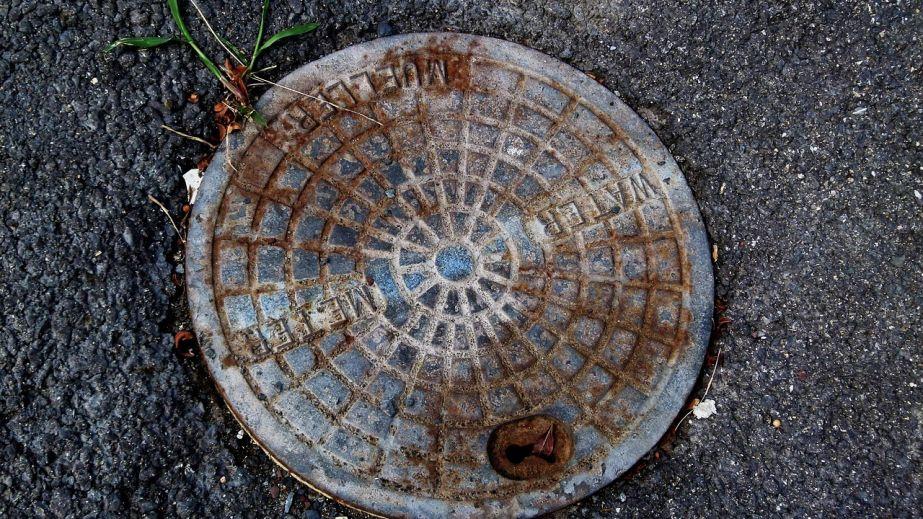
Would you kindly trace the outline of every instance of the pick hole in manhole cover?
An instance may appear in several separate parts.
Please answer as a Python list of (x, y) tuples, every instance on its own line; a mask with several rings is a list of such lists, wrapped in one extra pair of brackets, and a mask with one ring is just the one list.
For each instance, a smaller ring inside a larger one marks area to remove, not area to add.
[(655, 444), (679, 411), (699, 371), (710, 327), (713, 292), (707, 241), (697, 207), (677, 165), (649, 128), (610, 92), (585, 75), (543, 54), (500, 40), (456, 34), (416, 34), (383, 39), (351, 47), (304, 66), (264, 96), (258, 108), (270, 122), (264, 130), (249, 126), (231, 138), (229, 149), (215, 157), (201, 185), (188, 236), (186, 268), (191, 312), (208, 367), (234, 414), (270, 455), (304, 482), (348, 504), (385, 516), (532, 516), (567, 505), (608, 484)]

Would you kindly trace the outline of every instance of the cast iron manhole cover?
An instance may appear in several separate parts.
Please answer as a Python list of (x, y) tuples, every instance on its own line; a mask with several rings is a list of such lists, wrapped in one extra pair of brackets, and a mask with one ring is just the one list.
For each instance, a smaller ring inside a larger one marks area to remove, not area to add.
[(377, 40), (340, 51), (301, 68), (262, 98), (259, 108), (270, 122), (262, 132), (252, 125), (232, 138), (229, 152), (216, 156), (205, 176), (189, 230), (187, 265), (190, 307), (209, 370), (236, 417), (269, 454), (307, 484), (346, 503), (378, 514), (402, 516), (534, 515), (566, 505), (612, 481), (652, 447), (678, 413), (698, 373), (710, 327), (713, 284), (706, 238), (696, 204), (675, 162), (648, 127), (614, 95), (583, 74), (540, 53), (500, 40), (454, 34), (417, 34)]

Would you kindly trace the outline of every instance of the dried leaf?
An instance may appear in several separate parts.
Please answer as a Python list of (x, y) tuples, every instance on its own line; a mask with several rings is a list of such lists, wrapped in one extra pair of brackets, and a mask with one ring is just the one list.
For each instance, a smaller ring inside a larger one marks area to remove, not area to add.
[(533, 445), (532, 454), (542, 456), (550, 456), (554, 450), (554, 425), (551, 425), (546, 432), (541, 440), (537, 443)]
[(237, 101), (242, 106), (249, 106), (250, 102), (245, 78), (248, 71), (247, 67), (243, 65), (233, 65), (226, 58), (224, 65), (225, 70), (229, 79), (229, 83), (234, 87), (229, 89)]
[(235, 121), (231, 123), (226, 125), (218, 124), (219, 140), (223, 141), (227, 136), (241, 129), (241, 125)]
[(214, 106), (214, 117), (216, 125), (218, 129), (218, 142), (225, 140), (226, 136), (242, 127), (237, 120), (237, 115), (226, 103), (220, 102)]
[(174, 335), (174, 348), (179, 355), (186, 358), (194, 357), (193, 345), (195, 338), (194, 334), (190, 331), (186, 330), (181, 330)]
[(196, 166), (201, 172), (207, 170), (212, 158), (212, 154), (208, 154), (200, 159)]
[(175, 334), (174, 339), (174, 343), (175, 347), (179, 347), (180, 343), (194, 338), (194, 334), (188, 330), (180, 330)]

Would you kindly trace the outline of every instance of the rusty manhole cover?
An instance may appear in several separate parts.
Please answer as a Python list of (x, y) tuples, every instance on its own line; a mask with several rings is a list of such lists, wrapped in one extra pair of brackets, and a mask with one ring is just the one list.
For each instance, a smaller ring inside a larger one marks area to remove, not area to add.
[(533, 515), (567, 505), (612, 481), (652, 447), (678, 413), (698, 373), (710, 327), (712, 280), (706, 237), (697, 207), (675, 162), (648, 127), (609, 91), (578, 71), (540, 53), (501, 40), (453, 34), (421, 34), (382, 39), (343, 50), (300, 68), (264, 97), (259, 107), (271, 123), (262, 132), (251, 126), (233, 137), (228, 153), (216, 156), (204, 179), (189, 231), (187, 262), (190, 307), (207, 365), (235, 416), (272, 457), (306, 483), (346, 503), (378, 514), (404, 516)]

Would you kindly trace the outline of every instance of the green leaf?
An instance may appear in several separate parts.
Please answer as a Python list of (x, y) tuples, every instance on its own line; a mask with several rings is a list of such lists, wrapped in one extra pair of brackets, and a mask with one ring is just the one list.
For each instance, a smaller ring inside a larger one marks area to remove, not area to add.
[(251, 106), (247, 105), (239, 107), (240, 113), (246, 118), (252, 121), (260, 127), (264, 127), (268, 124), (266, 119), (261, 113)]
[(227, 80), (218, 68), (198, 46), (195, 42), (190, 32), (184, 22), (179, 7), (178, 0), (166, 0), (174, 21), (181, 33), (185, 42), (194, 50), (200, 60), (219, 81), (224, 85), (228, 84)]
[(264, 31), (265, 22), (268, 14), (269, 4), (269, 0), (263, 0), (260, 20), (258, 32), (253, 51), (249, 62), (248, 69), (252, 70), (255, 64), (255, 61), (260, 52), (260, 48)]
[(257, 54), (260, 54), (279, 41), (283, 39), (304, 34), (314, 30), (320, 25), (316, 23), (311, 23), (297, 25), (281, 31), (273, 35), (264, 42), (259, 48)]
[(242, 51), (228, 40), (224, 37), (216, 34), (216, 35), (224, 46), (232, 52), (236, 58), (242, 62), (245, 62), (245, 57)]
[(110, 43), (102, 52), (110, 52), (116, 48), (122, 46), (132, 47), (145, 49), (159, 46), (176, 40), (173, 36), (169, 37), (154, 36), (150, 37), (135, 37), (121, 38)]
[(174, 21), (187, 42), (192, 40), (191, 35), (182, 18), (177, 0), (167, 0), (167, 3)]
[(253, 109), (250, 114), (250, 118), (261, 128), (266, 127), (268, 123), (264, 116), (257, 110)]

